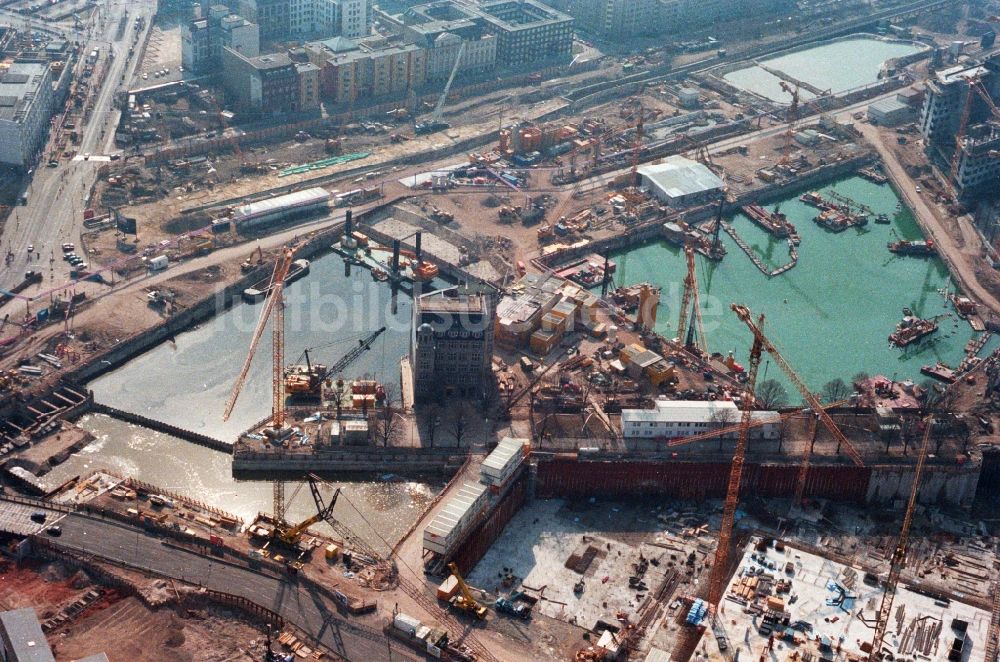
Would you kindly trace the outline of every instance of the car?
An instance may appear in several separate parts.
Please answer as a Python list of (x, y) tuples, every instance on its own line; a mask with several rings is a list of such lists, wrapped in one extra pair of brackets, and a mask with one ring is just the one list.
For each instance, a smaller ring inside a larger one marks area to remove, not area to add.
[(87, 152), (88, 153), (84, 153), (83, 158), (85, 161), (90, 159), (91, 155), (91, 153)]
[(77, 270), (80, 271), (85, 271), (89, 267), (88, 263), (81, 261), (74, 265)]
[(29, 244), (27, 247), (27, 251), (28, 253), (32, 253), (34, 252), (34, 248), (33, 244)]
[(142, 75), (142, 79), (144, 80), (148, 80), (148, 73), (143, 73)]
[(918, 186), (915, 186), (915, 190), (917, 193), (921, 193), (922, 192), (922, 188), (920, 185), (916, 185)]
[(49, 536), (56, 537), (61, 536), (62, 532), (61, 526), (54, 525), (47, 528), (46, 532)]
[(64, 243), (61, 248), (64, 253), (69, 253), (75, 250), (75, 244), (71, 243)]
[(44, 523), (47, 518), (47, 513), (40, 511), (34, 511), (30, 516), (31, 521), (38, 523)]
[(75, 253), (69, 252), (71, 253), (66, 253), (62, 256), (65, 261), (69, 261), (75, 257), (77, 257)]
[(48, 169), (49, 168), (57, 168), (59, 165), (58, 161), (54, 160), (50, 160), (47, 164)]

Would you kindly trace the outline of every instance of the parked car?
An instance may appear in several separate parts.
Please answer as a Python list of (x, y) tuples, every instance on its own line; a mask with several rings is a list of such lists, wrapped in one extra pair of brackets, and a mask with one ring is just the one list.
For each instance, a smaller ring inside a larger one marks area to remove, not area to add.
[(54, 537), (59, 537), (62, 533), (61, 527), (57, 525), (54, 525), (47, 528), (46, 531), (47, 534)]
[(40, 511), (35, 511), (30, 516), (31, 521), (38, 523), (44, 523), (47, 518), (47, 513)]

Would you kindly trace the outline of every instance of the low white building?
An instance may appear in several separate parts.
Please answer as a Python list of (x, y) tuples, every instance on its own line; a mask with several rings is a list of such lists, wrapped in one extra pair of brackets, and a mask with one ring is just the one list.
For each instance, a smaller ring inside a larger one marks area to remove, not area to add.
[[(627, 439), (657, 438), (670, 439), (690, 436), (733, 425), (740, 421), (741, 412), (732, 401), (694, 401), (657, 399), (653, 409), (623, 409), (622, 414), (622, 424), (623, 436)], [(773, 411), (755, 411), (752, 416), (759, 419), (775, 418), (774, 422), (764, 424), (750, 428), (751, 439), (777, 439), (780, 433), (780, 425), (776, 418), (778, 414)], [(726, 434), (723, 438), (734, 438), (738, 435), (734, 432)]]
[(657, 164), (638, 167), (643, 187), (648, 187), (655, 197), (670, 206), (677, 207), (691, 205), (717, 199), (724, 187), (723, 181), (703, 164), (680, 156), (672, 156)]

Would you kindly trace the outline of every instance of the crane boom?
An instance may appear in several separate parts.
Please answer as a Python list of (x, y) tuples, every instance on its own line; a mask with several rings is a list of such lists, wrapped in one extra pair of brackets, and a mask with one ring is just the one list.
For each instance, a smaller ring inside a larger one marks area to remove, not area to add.
[(387, 330), (384, 326), (371, 334), (363, 340), (359, 340), (359, 344), (342, 357), (322, 374), (320, 381), (324, 380), (330, 376), (341, 372), (354, 362), (359, 356), (369, 349), (378, 337)]
[(924, 420), (925, 428), (912, 483), (908, 502), (899, 536), (892, 557), (890, 569), (878, 614), (869, 658), (869, 662), (880, 662), (882, 646), (890, 618), (893, 602), (902, 570), (905, 566), (910, 530), (929, 444), (933, 423), (933, 415), (927, 415)]
[(811, 409), (819, 416), (820, 420), (841, 446), (846, 448), (848, 454), (857, 466), (864, 466), (863, 460), (857, 450), (840, 430), (820, 402), (813, 394), (776, 348), (766, 337), (753, 320), (749, 308), (743, 305), (733, 304), (733, 310), (742, 321), (748, 326), (755, 337), (759, 337), (764, 350), (768, 352), (777, 364), (795, 386)]
[[(735, 522), (735, 513), (738, 501), (741, 479), (750, 427), (752, 421), (755, 399), (755, 385), (764, 345), (764, 337), (762, 333), (755, 333), (750, 355), (748, 374), (743, 397), (741, 429), (737, 441), (731, 465), (718, 542), (709, 582), (709, 603), (716, 611), (722, 598), (728, 566), (732, 533)], [(759, 330), (765, 320), (762, 313), (754, 327)], [(740, 315), (737, 304), (733, 304), (732, 309)]]
[(693, 247), (686, 244), (684, 249), (687, 268), (687, 272), (684, 281), (682, 299), (677, 329), (678, 337), (678, 341), (683, 343), (688, 321), (688, 310), (694, 293), (695, 283), (695, 255)]
[[(250, 368), (258, 346), (271, 314), (280, 296), (269, 296), (265, 302), (253, 333), (248, 353), (240, 372), (235, 382), (224, 411), (223, 420), (228, 420), (245, 383)], [(291, 265), (294, 251), (286, 247), (276, 262), (270, 283), (272, 288), (283, 282)]]
[(444, 89), (430, 117), (430, 122), (436, 122), (440, 119), (441, 113), (449, 92), (461, 63), (461, 60), (467, 43), (463, 41), (460, 47), (453, 67)]

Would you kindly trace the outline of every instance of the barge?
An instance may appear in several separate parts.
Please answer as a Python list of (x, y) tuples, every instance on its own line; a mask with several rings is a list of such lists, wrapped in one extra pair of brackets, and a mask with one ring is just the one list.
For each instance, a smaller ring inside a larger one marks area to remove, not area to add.
[(889, 335), (888, 339), (891, 344), (897, 347), (905, 347), (920, 340), (924, 337), (937, 331), (939, 326), (936, 321), (932, 319), (924, 319), (911, 316), (906, 316), (897, 326), (895, 331)]
[[(274, 286), (269, 277), (242, 291), (242, 296), (243, 300), (248, 303), (255, 303), (261, 301), (270, 293)], [(285, 286), (307, 275), (310, 269), (310, 262), (306, 259), (297, 259), (292, 264), (284, 281)]]
[(920, 241), (898, 240), (900, 241), (890, 242), (886, 245), (890, 251), (897, 254), (925, 257), (937, 255), (937, 251), (935, 246), (933, 240)]

